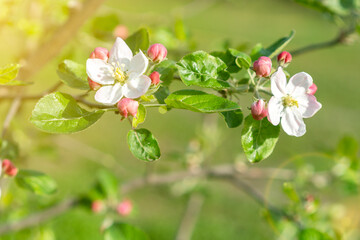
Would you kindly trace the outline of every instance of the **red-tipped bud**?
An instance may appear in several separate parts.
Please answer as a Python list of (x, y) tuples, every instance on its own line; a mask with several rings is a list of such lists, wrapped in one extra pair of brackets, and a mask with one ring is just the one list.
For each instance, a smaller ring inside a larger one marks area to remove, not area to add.
[(98, 48), (95, 48), (93, 52), (90, 54), (89, 58), (93, 59), (95, 58), (100, 59), (106, 61), (108, 60), (109, 56), (109, 52), (106, 48), (100, 47), (96, 47)]
[(159, 84), (160, 82), (160, 76), (159, 72), (155, 71), (151, 73), (149, 77), (150, 77), (151, 81), (152, 84), (155, 85)]
[(271, 71), (272, 63), (270, 58), (263, 56), (256, 60), (253, 65), (253, 69), (256, 73), (256, 75), (262, 77), (266, 77), (270, 75)]
[(292, 57), (290, 53), (286, 51), (281, 52), (277, 57), (278, 63), (281, 66), (285, 67), (292, 61)]
[(96, 200), (92, 202), (91, 207), (92, 212), (97, 213), (98, 213), (104, 210), (104, 204), (103, 202), (99, 200)]
[(116, 26), (113, 32), (113, 36), (115, 37), (119, 37), (125, 40), (129, 35), (129, 33), (128, 28), (124, 25), (119, 25), (117, 26)]
[(17, 175), (18, 171), (18, 170), (15, 166), (10, 160), (6, 159), (5, 158), (2, 162), (2, 171), (7, 175), (11, 177), (13, 177)]
[(124, 200), (117, 205), (117, 209), (116, 209), (119, 215), (123, 216), (127, 216), (132, 212), (133, 206), (131, 201), (129, 200)]
[(136, 116), (139, 105), (139, 102), (129, 98), (122, 98), (118, 103), (117, 107), (121, 115), (126, 118), (130, 115), (134, 117), (135, 116)]
[(90, 89), (96, 91), (101, 88), (102, 85), (98, 83), (93, 81), (88, 77), (88, 82)]
[(267, 116), (267, 112), (266, 103), (261, 99), (257, 100), (259, 101), (254, 102), (251, 106), (251, 113), (254, 119), (256, 120), (260, 120)]
[(308, 94), (313, 95), (315, 94), (317, 90), (317, 86), (313, 83), (309, 88), (307, 92)]
[(151, 60), (155, 62), (160, 62), (164, 60), (166, 58), (167, 54), (167, 49), (161, 44), (157, 43), (150, 46), (147, 52), (148, 55)]

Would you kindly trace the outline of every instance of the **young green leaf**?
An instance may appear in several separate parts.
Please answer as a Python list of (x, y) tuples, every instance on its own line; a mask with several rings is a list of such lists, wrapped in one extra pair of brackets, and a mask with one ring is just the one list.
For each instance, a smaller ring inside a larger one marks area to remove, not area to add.
[(109, 171), (104, 170), (100, 170), (97, 175), (97, 178), (99, 187), (106, 198), (111, 199), (116, 199), (118, 194), (118, 181), (114, 175)]
[(185, 85), (190, 86), (192, 85), (216, 89), (222, 89), (230, 87), (229, 83), (226, 81), (229, 77), (229, 73), (225, 70), (227, 66), (221, 59), (213, 56), (203, 51), (198, 51), (187, 55), (182, 58), (176, 65), (178, 69), (180, 78), (181, 78)]
[(192, 110), (190, 111), (208, 113), (222, 112), (236, 110), (240, 109), (239, 105), (236, 103), (218, 96), (206, 93), (201, 91), (195, 90), (180, 90), (171, 94), (165, 99), (165, 103), (170, 107), (174, 108)]
[(20, 66), (19, 64), (10, 64), (0, 68), (0, 85), (7, 85), (11, 83), (17, 76)]
[(92, 125), (103, 115), (104, 111), (102, 110), (98, 110), (91, 112), (85, 111), (87, 110), (81, 108), (77, 103), (74, 98), (67, 94), (57, 92), (48, 95), (40, 99), (36, 105), (32, 113), (31, 122), (37, 127), (42, 130), (46, 132), (53, 133), (71, 133), (75, 132), (80, 131)]
[(150, 162), (159, 159), (161, 155), (159, 146), (157, 141), (153, 135), (149, 130), (145, 129), (134, 129), (129, 131), (127, 138), (128, 143), (129, 147), (130, 150), (135, 157), (141, 160)]
[(18, 186), (31, 191), (36, 194), (41, 195), (51, 194), (55, 193), (57, 189), (57, 185), (55, 181), (50, 177), (47, 175), (43, 173), (31, 170), (20, 170), (15, 179)]
[(57, 71), (57, 73), (61, 80), (63, 82), (69, 86), (73, 88), (81, 89), (84, 90), (88, 90), (89, 88), (89, 83), (88, 85), (86, 70), (85, 65), (77, 63), (73, 61), (69, 60), (64, 60), (63, 62), (59, 64)]
[(138, 108), (136, 116), (134, 117), (132, 123), (132, 127), (135, 128), (140, 124), (144, 122), (146, 117), (146, 109), (141, 103)]
[(170, 94), (169, 87), (165, 86), (161, 86), (158, 90), (159, 91), (156, 91), (154, 95), (155, 95), (156, 98), (160, 104), (164, 104), (165, 103), (164, 101), (169, 95)]
[(236, 57), (235, 62), (236, 64), (240, 69), (243, 68), (247, 69), (251, 67), (252, 63), (250, 56), (245, 53), (239, 51), (235, 49), (230, 49), (228, 50), (232, 56)]
[(146, 28), (142, 28), (127, 38), (125, 41), (135, 55), (139, 50), (147, 50), (149, 46), (149, 34)]
[(223, 117), (226, 123), (229, 128), (235, 128), (241, 125), (241, 124), (243, 120), (243, 114), (241, 110), (239, 108), (238, 110), (223, 112), (220, 113), (222, 117)]
[(104, 237), (105, 240), (149, 240), (149, 237), (141, 230), (129, 224), (116, 222), (117, 223), (114, 223), (109, 227), (105, 230)]
[(267, 119), (263, 119), (259, 121), (254, 119), (253, 119), (252, 115), (248, 115), (245, 119), (244, 127), (242, 131), (241, 139), (243, 148), (246, 156), (250, 162), (255, 163), (253, 162), (258, 162), (268, 157), (273, 151), (277, 142), (279, 136), (280, 130), (280, 126), (275, 126), (270, 123)]

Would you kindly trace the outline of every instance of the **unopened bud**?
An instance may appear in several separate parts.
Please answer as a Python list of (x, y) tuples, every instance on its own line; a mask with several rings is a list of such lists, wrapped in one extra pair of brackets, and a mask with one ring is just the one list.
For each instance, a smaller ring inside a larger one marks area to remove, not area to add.
[(98, 213), (104, 210), (104, 206), (103, 202), (99, 200), (96, 200), (92, 202), (91, 207), (92, 212), (97, 213)]
[(109, 56), (109, 52), (106, 48), (100, 47), (96, 47), (98, 48), (95, 48), (93, 52), (90, 54), (89, 58), (93, 59), (95, 58), (100, 59), (106, 61), (108, 60)]
[(117, 205), (117, 209), (116, 209), (119, 215), (123, 216), (127, 216), (132, 212), (133, 206), (131, 201), (129, 200), (124, 200)]
[(117, 107), (121, 115), (126, 118), (129, 116), (127, 115), (136, 116), (139, 105), (139, 102), (129, 98), (123, 98), (118, 102)]
[(253, 65), (253, 69), (256, 73), (256, 75), (262, 77), (266, 77), (270, 75), (271, 71), (272, 63), (270, 58), (263, 56), (262, 56), (257, 60), (255, 61)]
[(317, 90), (317, 86), (313, 83), (309, 88), (307, 92), (308, 94), (313, 95), (315, 94)]
[(6, 159), (5, 158), (2, 162), (2, 171), (7, 175), (11, 177), (13, 177), (17, 175), (18, 171), (18, 170), (15, 166), (10, 160)]
[(90, 89), (96, 91), (101, 88), (102, 85), (98, 83), (93, 81), (88, 77), (88, 82)]
[(290, 53), (286, 51), (284, 51), (280, 53), (277, 57), (277, 58), (279, 65), (285, 67), (292, 61), (292, 57)]
[(261, 99), (257, 100), (259, 101), (254, 102), (251, 106), (251, 113), (254, 119), (256, 120), (260, 120), (267, 116), (267, 112), (266, 103)]
[(152, 84), (155, 85), (159, 84), (160, 82), (160, 76), (159, 72), (155, 71), (151, 73), (149, 77), (150, 77), (151, 81)]
[(119, 37), (125, 40), (129, 35), (129, 33), (128, 28), (124, 25), (119, 25), (117, 26), (116, 26), (113, 32), (113, 36), (115, 37)]
[(167, 54), (167, 49), (161, 44), (157, 43), (150, 46), (147, 52), (148, 55), (151, 60), (155, 62), (160, 62), (164, 60), (166, 58)]

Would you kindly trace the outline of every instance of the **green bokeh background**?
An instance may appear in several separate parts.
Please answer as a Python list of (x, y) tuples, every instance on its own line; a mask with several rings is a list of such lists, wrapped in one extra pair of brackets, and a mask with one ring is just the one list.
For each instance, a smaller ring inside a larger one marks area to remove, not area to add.
[[(251, 47), (260, 41), (265, 47), (281, 37), (288, 35), (292, 29), (296, 30), (296, 36), (286, 49), (290, 51), (309, 44), (325, 41), (334, 37), (338, 31), (336, 25), (317, 12), (302, 7), (290, 0), (222, 1), (199, 1), (200, 5), (181, 10), (191, 1), (143, 0), (109, 0), (97, 11), (99, 15), (114, 11), (120, 18), (122, 23), (132, 32), (143, 26), (173, 28), (176, 18), (182, 18), (191, 38), (196, 44), (195, 48), (207, 51), (222, 50), (225, 39), (233, 46), (246, 43)], [(97, 170), (104, 168), (103, 164), (113, 170), (122, 181), (141, 175), (145, 172), (145, 164), (132, 156), (127, 147), (126, 138), (129, 126), (126, 122), (120, 122), (119, 117), (109, 113), (88, 130), (65, 136), (51, 136), (37, 131), (28, 121), (35, 102), (23, 103), (20, 115), (15, 119), (12, 125), (13, 138), (19, 142), (21, 157), (17, 163), (20, 168), (30, 168), (45, 172), (55, 178), (59, 185), (59, 190), (55, 197), (57, 199), (74, 195), (85, 191), (91, 187)], [(322, 110), (312, 118), (306, 120), (307, 134), (299, 139), (282, 133), (274, 153), (266, 160), (255, 165), (258, 167), (278, 167), (295, 155), (306, 152), (331, 151), (344, 134), (350, 134), (359, 139), (360, 126), (359, 122), (360, 112), (360, 74), (359, 61), (360, 45), (356, 43), (350, 46), (341, 46), (313, 52), (294, 58), (288, 70), (293, 74), (304, 70), (311, 75), (318, 87), (317, 98), (323, 105)], [(276, 239), (276, 235), (270, 226), (262, 216), (263, 209), (247, 196), (226, 183), (209, 181), (207, 185), (206, 199), (193, 235), (193, 239)], [(127, 220), (142, 228), (153, 240), (174, 239), (178, 226), (186, 205), (186, 197), (178, 197), (171, 193), (168, 187), (147, 187), (125, 196), (133, 199), (137, 212)], [(181, 159), (173, 158), (174, 152), (181, 153), (186, 150), (189, 143), (201, 129), (204, 115), (180, 110), (173, 110), (162, 116), (156, 109), (151, 109), (143, 126), (151, 130), (158, 139), (162, 152), (162, 157), (158, 162), (153, 163), (155, 170), (162, 172), (182, 168)], [(75, 209), (41, 226), (53, 228), (58, 240), (90, 240), (101, 239), (100, 226), (103, 218), (82, 209)], [(96, 41), (82, 33), (78, 33), (75, 40), (62, 51), (63, 55), (47, 64), (45, 68), (31, 80), (35, 83), (28, 88), (34, 93), (48, 88), (59, 80), (55, 70), (62, 57), (66, 56), (75, 44), (80, 45), (72, 56), (76, 61), (85, 62), (88, 55), (96, 45)], [(240, 133), (242, 129), (228, 129), (217, 114), (209, 117), (213, 122), (218, 119), (221, 131), (220, 146), (213, 154), (211, 158), (212, 163), (231, 163), (241, 151)], [(15, 62), (21, 52), (23, 39), (18, 36), (15, 26), (2, 29), (0, 43), (0, 65)], [(6, 202), (18, 208), (10, 219), (14, 219), (36, 209), (23, 207), (35, 201), (50, 201), (47, 197), (39, 197), (26, 194), (12, 185), (13, 197), (8, 195)], [(35, 237), (38, 229), (7, 236), (3, 239), (41, 239)], [(281, 198), (280, 185), (274, 184), (270, 190), (270, 195), (266, 197), (278, 203)], [(264, 193), (267, 181), (251, 182), (259, 192)], [(0, 120), (4, 120), (10, 102), (2, 101)], [(249, 98), (244, 98), (242, 106), (245, 113), (250, 105)], [(67, 87), (62, 87), (63, 92), (75, 92)], [(90, 27), (89, 23), (83, 27), (87, 31)], [(346, 202), (359, 200), (354, 197)], [(306, 158), (310, 162), (316, 158)], [(108, 42), (107, 48), (113, 43)]]

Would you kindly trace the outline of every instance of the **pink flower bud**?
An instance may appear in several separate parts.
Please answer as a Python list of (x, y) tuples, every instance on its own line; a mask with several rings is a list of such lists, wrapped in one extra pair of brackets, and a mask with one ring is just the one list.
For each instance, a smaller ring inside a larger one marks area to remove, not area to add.
[(98, 83), (93, 81), (88, 77), (88, 82), (90, 89), (95, 91), (101, 88), (102, 85)]
[(93, 59), (95, 58), (100, 59), (106, 61), (108, 60), (109, 56), (109, 52), (106, 48), (100, 47), (96, 47), (98, 48), (95, 48), (93, 52), (90, 54), (89, 58)]
[(5, 158), (2, 162), (2, 169), (6, 175), (11, 176), (9, 177), (13, 177), (17, 175), (18, 170), (15, 166), (10, 160), (6, 159)]
[(151, 81), (152, 84), (155, 85), (159, 84), (160, 82), (160, 76), (159, 72), (155, 71), (151, 73), (149, 77), (150, 77)]
[(133, 206), (131, 201), (129, 200), (124, 200), (117, 205), (117, 209), (116, 209), (119, 215), (126, 216), (127, 216), (132, 212)]
[(251, 106), (251, 113), (254, 119), (256, 120), (260, 120), (267, 116), (267, 112), (266, 103), (261, 99), (257, 100), (259, 101), (254, 102)]
[(292, 61), (292, 57), (290, 53), (286, 51), (284, 51), (280, 53), (277, 57), (278, 62), (280, 66), (284, 66), (285, 67)]
[(257, 76), (266, 77), (270, 75), (271, 71), (272, 63), (270, 58), (263, 56), (262, 56), (257, 60), (255, 61), (253, 65), (253, 69), (256, 73)]
[(113, 32), (113, 36), (115, 37), (119, 37), (125, 40), (129, 35), (129, 33), (128, 28), (124, 25), (119, 25), (117, 26), (116, 26)]
[(98, 213), (104, 210), (104, 206), (103, 202), (99, 200), (96, 200), (92, 202), (91, 208), (92, 212), (97, 213)]
[(308, 94), (313, 95), (315, 94), (317, 90), (317, 86), (313, 83), (309, 88), (307, 92)]
[(164, 60), (166, 58), (167, 54), (167, 49), (161, 44), (157, 43), (150, 46), (147, 52), (148, 55), (151, 60), (155, 62), (160, 62)]
[(129, 98), (122, 98), (118, 103), (117, 107), (121, 115), (126, 118), (129, 116), (127, 115), (136, 116), (139, 105), (139, 102)]

